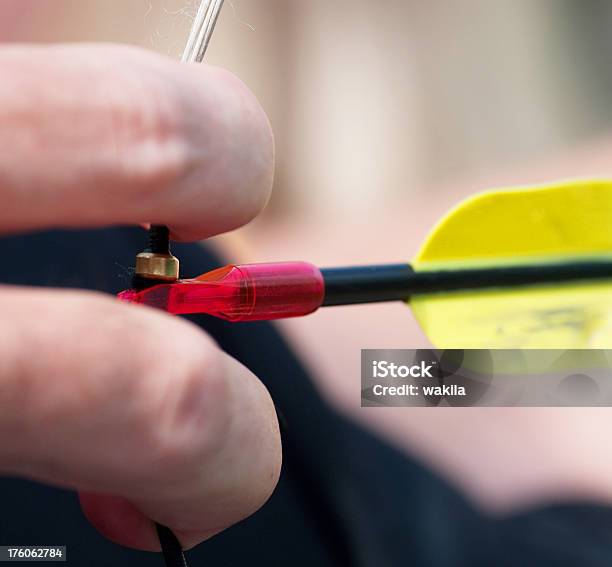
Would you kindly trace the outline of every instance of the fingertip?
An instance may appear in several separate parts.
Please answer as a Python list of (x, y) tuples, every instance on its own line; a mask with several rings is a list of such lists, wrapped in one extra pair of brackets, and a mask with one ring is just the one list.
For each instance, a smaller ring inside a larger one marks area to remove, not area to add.
[(154, 523), (143, 514), (130, 502), (120, 497), (82, 492), (78, 494), (83, 513), (88, 520), (98, 531), (102, 535), (114, 543), (127, 547), (144, 551), (159, 552), (161, 549)]
[[(182, 240), (198, 240), (241, 227), (259, 214), (269, 200), (274, 173), (274, 142), (268, 118), (254, 94), (237, 77), (225, 70), (204, 65), (187, 65), (138, 48), (112, 45), (87, 45), (46, 48), (22, 46), (3, 49), (0, 64), (3, 74), (12, 76), (8, 89), (0, 89), (0, 107), (7, 122), (5, 137), (7, 170), (1, 192), (0, 222), (4, 231), (134, 224), (142, 221), (171, 226)], [(46, 152), (36, 152), (36, 139), (56, 139)], [(14, 95), (20, 91), (37, 93), (25, 101)], [(68, 96), (58, 92), (54, 84), (66, 84)], [(9, 140), (12, 130), (22, 132), (17, 141)], [(40, 74), (41, 57), (49, 62)]]
[[(193, 195), (191, 206), (178, 218), (169, 223), (175, 238), (181, 241), (199, 240), (246, 225), (259, 215), (269, 203), (273, 187), (275, 166), (275, 145), (273, 131), (266, 112), (253, 92), (237, 77), (225, 69), (204, 65), (192, 65), (189, 70), (194, 88), (187, 90), (184, 102), (184, 113), (190, 124), (187, 130), (192, 160), (188, 177), (183, 179), (182, 190)], [(186, 66), (180, 65), (182, 72)]]
[[(177, 64), (177, 72), (184, 84), (179, 106), (182, 110), (184, 126), (181, 131), (186, 140), (182, 147), (189, 148), (185, 167), (171, 191), (163, 190), (173, 199), (153, 213), (157, 216), (150, 219), (154, 224), (166, 224), (170, 227), (172, 239), (181, 242), (191, 242), (201, 240), (245, 226), (255, 219), (268, 205), (272, 193), (275, 170), (275, 142), (271, 124), (265, 111), (255, 95), (240, 79), (227, 70), (214, 66)], [(183, 195), (179, 202), (177, 195)]]

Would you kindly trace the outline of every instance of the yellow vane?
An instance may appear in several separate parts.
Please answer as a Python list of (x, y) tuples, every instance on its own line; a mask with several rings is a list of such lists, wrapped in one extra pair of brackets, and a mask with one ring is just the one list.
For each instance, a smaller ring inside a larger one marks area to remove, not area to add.
[[(416, 271), (521, 265), (540, 265), (545, 263), (612, 258), (612, 180), (576, 180), (553, 185), (489, 191), (469, 198), (444, 217), (434, 229), (412, 264)], [(612, 348), (612, 281), (560, 284), (413, 296), (411, 305), (419, 322), (434, 345), (440, 348)]]

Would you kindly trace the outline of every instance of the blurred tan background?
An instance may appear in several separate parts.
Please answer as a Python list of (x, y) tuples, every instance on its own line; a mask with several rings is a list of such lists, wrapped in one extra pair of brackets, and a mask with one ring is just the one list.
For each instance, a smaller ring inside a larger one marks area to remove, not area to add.
[[(612, 145), (606, 140), (612, 124), (612, 4), (603, 0), (448, 0), (428, 3), (416, 0), (227, 0), (207, 61), (231, 69), (255, 91), (270, 116), (277, 138), (278, 164), (275, 194), (267, 212), (249, 227), (217, 241), (231, 260), (248, 261), (305, 259), (323, 265), (401, 261), (412, 256), (432, 223), (461, 197), (489, 187), (550, 181), (563, 176), (611, 175)], [(442, 469), (456, 468), (455, 480), (479, 497), (489, 480), (477, 479), (461, 463), (467, 454), (435, 436), (449, 426), (455, 440), (469, 439), (478, 423), (458, 422), (459, 411), (437, 413), (423, 421), (423, 411), (371, 410), (359, 409), (359, 349), (417, 347), (427, 344), (407, 309), (395, 304), (328, 310), (313, 317), (282, 323), (320, 379), (320, 386), (343, 410), (359, 416)], [(0, 38), (4, 41), (115, 41), (137, 44), (177, 58), (182, 50), (196, 7), (196, 0), (0, 0)], [(484, 437), (477, 466), (487, 471), (487, 450), (497, 439)], [(517, 445), (509, 461), (527, 457)], [(511, 412), (496, 412), (498, 421)], [(488, 500), (501, 497), (491, 489)], [(505, 478), (501, 472), (492, 482)]]
[[(612, 33), (607, 34), (612, 8), (603, 0), (449, 0), (442, 2), (420, 2), (413, 0), (227, 0), (207, 61), (232, 69), (254, 90), (271, 117), (278, 140), (277, 190), (268, 217), (276, 215), (359, 216), (388, 208), (388, 201), (431, 192), (432, 188), (464, 178), (480, 176), (563, 149), (606, 131), (612, 120), (608, 96), (612, 82)], [(176, 57), (180, 55), (198, 0), (0, 0), (0, 5), (15, 16), (1, 18), (4, 41), (117, 41), (137, 44)]]

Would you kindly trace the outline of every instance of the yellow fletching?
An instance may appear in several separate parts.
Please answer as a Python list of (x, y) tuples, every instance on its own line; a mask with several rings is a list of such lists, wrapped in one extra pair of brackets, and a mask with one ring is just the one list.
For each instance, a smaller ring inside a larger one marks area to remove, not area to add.
[[(612, 256), (612, 181), (596, 180), (579, 180), (548, 186), (492, 191), (472, 197), (451, 211), (434, 229), (412, 265), (417, 271), (520, 264), (567, 261)], [(413, 296), (411, 304), (417, 318), (433, 344), (441, 348), (612, 348), (612, 282), (601, 281), (466, 292)]]

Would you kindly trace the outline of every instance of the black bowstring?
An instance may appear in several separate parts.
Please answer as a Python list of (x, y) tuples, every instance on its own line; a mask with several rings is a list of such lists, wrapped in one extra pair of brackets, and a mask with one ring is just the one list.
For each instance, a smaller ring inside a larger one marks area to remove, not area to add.
[(181, 545), (174, 533), (167, 527), (156, 524), (157, 533), (159, 538), (162, 549), (162, 553), (167, 567), (188, 567), (186, 559)]
[[(162, 525), (156, 524), (156, 528), (162, 550), (162, 553), (167, 567), (188, 567), (184, 553), (181, 545), (174, 533), (168, 528)], [(162, 254), (170, 254), (170, 247), (169, 230), (166, 226), (153, 225), (149, 231), (149, 245), (147, 249), (148, 252)], [(144, 278), (134, 275), (132, 286), (137, 289), (143, 289), (151, 285), (152, 282)]]

